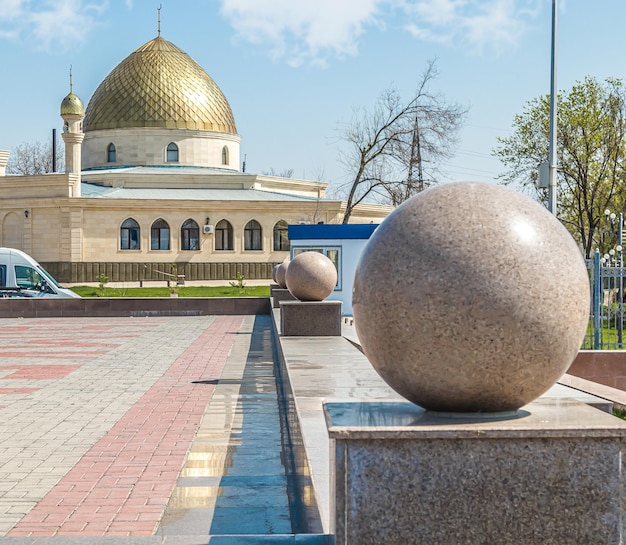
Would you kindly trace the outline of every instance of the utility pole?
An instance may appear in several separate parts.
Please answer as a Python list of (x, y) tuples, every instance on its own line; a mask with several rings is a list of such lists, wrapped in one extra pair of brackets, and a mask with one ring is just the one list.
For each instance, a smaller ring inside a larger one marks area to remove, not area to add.
[(406, 186), (406, 195), (410, 195), (410, 191), (413, 187), (414, 177), (413, 169), (415, 164), (417, 167), (417, 173), (418, 191), (420, 192), (424, 190), (424, 185), (420, 141), (418, 117), (416, 115), (412, 137), (411, 151), (410, 155)]

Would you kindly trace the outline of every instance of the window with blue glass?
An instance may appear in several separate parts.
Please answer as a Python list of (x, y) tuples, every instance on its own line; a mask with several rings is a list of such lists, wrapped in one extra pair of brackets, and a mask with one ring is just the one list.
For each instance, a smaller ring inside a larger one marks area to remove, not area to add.
[(188, 219), (183, 224), (181, 228), (181, 250), (200, 250), (200, 232), (198, 224), (192, 219)]
[(108, 146), (107, 151), (107, 162), (116, 162), (116, 146), (112, 143), (111, 142)]
[(179, 160), (179, 150), (178, 146), (174, 143), (173, 142), (169, 144), (168, 143), (166, 154), (166, 161), (169, 162), (178, 162)]
[(244, 250), (262, 250), (262, 229), (259, 223), (255, 220), (250, 220), (246, 225), (244, 229)]
[(288, 225), (286, 221), (280, 219), (275, 225), (273, 231), (273, 241), (274, 251), (286, 251), (290, 250), (290, 242), (288, 236)]
[(170, 250), (170, 229), (168, 223), (162, 219), (158, 219), (152, 224), (151, 231), (151, 250)]
[(120, 250), (140, 250), (140, 228), (138, 223), (133, 218), (129, 218), (122, 223), (120, 231)]

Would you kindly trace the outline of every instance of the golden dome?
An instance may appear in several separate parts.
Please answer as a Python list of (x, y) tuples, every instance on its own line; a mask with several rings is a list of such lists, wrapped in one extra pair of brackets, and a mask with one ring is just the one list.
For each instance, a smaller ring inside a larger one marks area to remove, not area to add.
[(72, 92), (70, 92), (62, 101), (60, 108), (60, 116), (69, 115), (78, 115), (83, 116), (85, 115), (85, 111), (83, 103), (79, 97)]
[(233, 115), (228, 102), (218, 86), (199, 64), (175, 45), (159, 36), (138, 48), (113, 69), (96, 90), (87, 107), (84, 123), (85, 132), (104, 129), (148, 127), (213, 131), (233, 134), (237, 133)]

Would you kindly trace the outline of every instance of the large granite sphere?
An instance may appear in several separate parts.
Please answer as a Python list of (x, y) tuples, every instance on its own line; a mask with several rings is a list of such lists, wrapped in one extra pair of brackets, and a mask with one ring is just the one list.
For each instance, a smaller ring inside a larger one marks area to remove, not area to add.
[(290, 262), (289, 258), (287, 258), (277, 267), (275, 275), (275, 282), (279, 285), (284, 289), (287, 287), (286, 282), (285, 275), (286, 277), (286, 272)]
[(331, 260), (323, 254), (312, 251), (307, 251), (296, 256), (290, 263), (286, 273), (286, 281), (287, 287), (292, 295), (298, 299), (304, 301), (322, 301), (331, 294), (337, 283), (337, 271)]
[(356, 330), (365, 354), (381, 377), (403, 397), (429, 410), (448, 412), (504, 412), (516, 410), (546, 392), (569, 367), (583, 341), (589, 317), (589, 282), (585, 264), (578, 246), (560, 222), (541, 205), (515, 191), (494, 184), (471, 183), (448, 183), (425, 191), (402, 204), (378, 227), (363, 251), (356, 272), (353, 290), (353, 312)]

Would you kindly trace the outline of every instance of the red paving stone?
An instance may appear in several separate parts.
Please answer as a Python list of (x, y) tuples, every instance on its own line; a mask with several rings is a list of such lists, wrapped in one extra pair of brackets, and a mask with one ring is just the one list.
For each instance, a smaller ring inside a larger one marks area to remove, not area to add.
[(3, 377), (2, 380), (11, 379), (23, 379), (46, 380), (63, 378), (75, 370), (81, 367), (80, 365), (0, 365), (0, 369), (15, 369), (16, 371)]
[(196, 381), (219, 377), (235, 339), (234, 333), (240, 329), (244, 318), (235, 316), (217, 317), (203, 334), (182, 353), (167, 371), (113, 427), (101, 440), (96, 443), (66, 475), (7, 535), (12, 536), (153, 536), (184, 463), (185, 457), (207, 405), (215, 389), (215, 385), (192, 383)]

